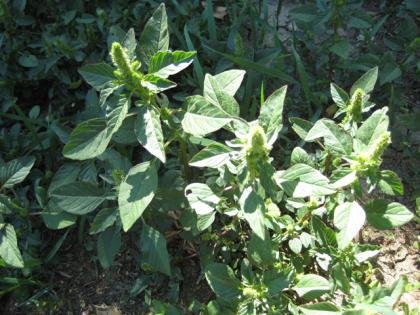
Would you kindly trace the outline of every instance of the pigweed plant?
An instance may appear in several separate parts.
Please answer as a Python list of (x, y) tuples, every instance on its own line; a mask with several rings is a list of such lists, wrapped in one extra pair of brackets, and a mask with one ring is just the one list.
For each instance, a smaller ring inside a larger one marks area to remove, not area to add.
[[(299, 118), (289, 118), (292, 128), (303, 141), (287, 156), (276, 156), (275, 143), (283, 126), (283, 108), (287, 87), (282, 87), (266, 98), (262, 89), (258, 119), (248, 122), (240, 117), (240, 106), (234, 97), (246, 73), (240, 69), (205, 76), (202, 95), (186, 96), (183, 107), (163, 93), (177, 85), (169, 77), (188, 67), (195, 59), (195, 52), (169, 51), (168, 25), (165, 8), (162, 4), (147, 22), (137, 43), (133, 29), (110, 45), (109, 63), (89, 64), (80, 69), (80, 75), (95, 89), (89, 93), (95, 117), (78, 124), (66, 139), (63, 154), (68, 160), (54, 175), (47, 190), (42, 215), (45, 224), (52, 229), (67, 229), (78, 223), (81, 240), (88, 222), (90, 235), (97, 235), (97, 256), (103, 268), (110, 267), (123, 246), (123, 232), (127, 232), (139, 249), (138, 262), (145, 273), (164, 283), (183, 280), (178, 265), (184, 249), (168, 247), (168, 239), (179, 238), (199, 260), (204, 276), (214, 294), (208, 303), (194, 302), (188, 312), (207, 314), (395, 314), (393, 310), (408, 280), (401, 278), (390, 288), (382, 288), (373, 262), (381, 247), (363, 242), (362, 232), (367, 224), (379, 230), (396, 228), (411, 220), (413, 214), (401, 204), (376, 197), (386, 195), (394, 196), (403, 194), (402, 182), (394, 172), (381, 169), (382, 156), (391, 140), (386, 106), (377, 110), (369, 98), (377, 79), (377, 68), (371, 69), (352, 85), (350, 93), (331, 83), (331, 95), (338, 109), (334, 118), (312, 122)], [(0, 253), (5, 263), (17, 268), (24, 267), (12, 226), (0, 223), (1, 242)], [(16, 176), (8, 176), (9, 164), (0, 164), (2, 190), (24, 179), (33, 164), (33, 159), (10, 162), (24, 167)], [(154, 314), (183, 314), (187, 310), (156, 300), (149, 291), (145, 298)], [(276, 160), (289, 164), (288, 169), (276, 170)]]

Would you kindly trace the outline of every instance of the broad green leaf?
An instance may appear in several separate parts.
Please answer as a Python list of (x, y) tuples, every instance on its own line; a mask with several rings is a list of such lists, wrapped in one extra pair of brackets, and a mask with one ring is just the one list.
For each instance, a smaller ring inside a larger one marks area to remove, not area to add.
[(283, 86), (268, 97), (262, 105), (258, 119), (260, 125), (264, 128), (267, 135), (267, 139), (269, 139), (269, 143), (272, 143), (271, 138), (274, 137), (276, 138), (278, 133), (282, 127), (282, 120), (284, 101), (287, 90), (287, 86)]
[(141, 80), (141, 85), (154, 93), (159, 93), (172, 88), (176, 86), (176, 83), (167, 79), (158, 76), (154, 74), (148, 74), (144, 76), (142, 82)]
[(87, 83), (97, 90), (101, 90), (107, 86), (111, 85), (112, 81), (116, 79), (114, 73), (114, 69), (110, 65), (103, 63), (96, 64), (89, 64), (84, 66), (79, 69), (79, 72)]
[(341, 173), (343, 173), (343, 176), (332, 183), (332, 186), (336, 189), (342, 188), (347, 186), (353, 183), (357, 178), (357, 173), (356, 171), (352, 171), (349, 169), (347, 169)]
[(229, 115), (220, 108), (209, 102), (204, 98), (204, 97), (198, 95), (186, 98), (187, 110), (182, 121), (182, 126), (185, 131), (193, 135), (198, 136), (202, 136), (207, 134), (218, 130), (230, 122), (232, 119)]
[(100, 233), (97, 242), (97, 250), (99, 261), (102, 267), (106, 269), (112, 265), (116, 255), (117, 255), (121, 247), (121, 234), (119, 228), (112, 227), (105, 230), (104, 232)]
[(219, 88), (221, 88), (223, 91), (231, 96), (234, 96), (239, 88), (243, 80), (243, 78), (246, 72), (243, 70), (239, 70), (234, 69), (225, 71), (214, 76), (207, 74), (204, 80), (204, 87), (203, 94), (206, 98), (211, 99), (215, 99), (214, 90), (213, 84), (216, 82)]
[(387, 115), (388, 107), (383, 108), (378, 110), (373, 113), (361, 126), (357, 131), (355, 136), (357, 140), (359, 140), (365, 147), (361, 148), (361, 150), (365, 150), (375, 144), (376, 139), (378, 139), (380, 135), (384, 132), (388, 130), (389, 122), (389, 118)]
[(336, 314), (337, 315), (342, 314), (342, 313), (339, 308), (335, 305), (329, 302), (319, 302), (321, 303), (303, 305), (299, 307), (300, 311), (305, 315), (332, 315)]
[(251, 187), (247, 187), (243, 192), (240, 198), (239, 203), (245, 219), (248, 223), (255, 234), (262, 239), (264, 239), (266, 231), (264, 223), (264, 201)]
[(397, 202), (392, 202), (390, 203), (385, 200), (381, 199), (376, 200), (372, 201), (365, 205), (368, 223), (379, 230), (383, 230), (390, 229), (401, 226), (409, 222), (414, 216), (414, 214), (404, 206)]
[(402, 75), (402, 73), (401, 69), (397, 63), (393, 62), (388, 62), (381, 70), (379, 78), (380, 78), (380, 84), (381, 86), (398, 78)]
[(313, 141), (319, 138), (324, 138), (325, 144), (329, 149), (340, 154), (351, 154), (352, 150), (352, 137), (347, 132), (336, 125), (334, 121), (327, 119), (322, 119), (317, 121), (307, 134), (304, 141)]
[(349, 97), (347, 93), (341, 88), (335, 84), (331, 82), (330, 86), (330, 90), (332, 98), (337, 106), (341, 108), (346, 108), (350, 98)]
[(136, 56), (136, 52), (137, 42), (135, 36), (135, 32), (133, 28), (130, 28), (126, 34), (122, 42), (122, 46), (125, 50), (131, 62), (132, 61), (134, 60)]
[(236, 101), (233, 96), (226, 92), (224, 88), (220, 83), (217, 78), (210, 75), (206, 73), (204, 84), (204, 90), (203, 94), (206, 99), (211, 103), (223, 109), (227, 113), (232, 116), (239, 117), (239, 105)]
[(222, 144), (213, 143), (199, 152), (190, 160), (189, 165), (196, 167), (201, 167), (218, 168), (224, 165), (228, 162), (230, 158), (230, 154), (232, 151), (232, 149)]
[(112, 137), (112, 130), (108, 128), (106, 119), (102, 118), (94, 118), (81, 123), (73, 130), (67, 143), (63, 149), (63, 155), (68, 158), (78, 160), (84, 160), (93, 158), (103, 153), (106, 149)]
[(271, 239), (269, 234), (266, 230), (264, 239), (261, 239), (256, 233), (252, 233), (250, 242), (249, 242), (247, 250), (247, 255), (251, 262), (252, 261), (255, 266), (269, 266), (273, 264), (275, 260), (275, 258), (272, 252), (272, 248)]
[(326, 147), (335, 152), (342, 154), (351, 154), (353, 146), (351, 136), (347, 132), (336, 125), (335, 122), (329, 119), (322, 119), (317, 121), (311, 129), (306, 136), (305, 141), (313, 141), (319, 138), (324, 138), (325, 144)]
[(139, 45), (141, 60), (148, 66), (153, 55), (160, 51), (167, 51), (169, 48), (169, 34), (168, 29), (167, 16), (164, 4), (162, 2), (154, 12), (151, 18), (147, 22), (140, 37), (139, 41)]
[(104, 208), (99, 211), (95, 217), (90, 227), (90, 229), (89, 233), (92, 234), (96, 234), (104, 231), (108, 228), (114, 224), (117, 218), (118, 211), (114, 208)]
[(292, 165), (301, 163), (304, 164), (311, 164), (311, 159), (309, 155), (305, 150), (300, 147), (295, 147), (292, 152), (291, 155), (291, 163)]
[(196, 54), (195, 50), (192, 52), (176, 51), (172, 52), (168, 51), (163, 51), (155, 54), (152, 58), (149, 67), (148, 72), (160, 77), (165, 78), (169, 76), (177, 73), (188, 67), (193, 61)]
[(350, 95), (352, 96), (353, 94), (356, 90), (358, 88), (362, 89), (366, 94), (368, 94), (372, 91), (373, 91), (378, 75), (378, 67), (374, 67), (361, 76), (352, 86), (351, 88)]
[(167, 249), (167, 245), (166, 240), (160, 232), (145, 224), (143, 224), (140, 237), (140, 249), (142, 256), (142, 260), (146, 263), (150, 265), (156, 270), (161, 272), (171, 277), (170, 257)]
[(348, 41), (346, 40), (341, 40), (333, 45), (330, 49), (331, 51), (340, 57), (344, 59), (347, 59), (349, 54), (349, 50), (350, 46)]
[(157, 177), (157, 172), (155, 166), (149, 162), (144, 162), (132, 167), (124, 180), (121, 184), (119, 188), (118, 200), (120, 216), (124, 231), (128, 231), (141, 216), (154, 197), (157, 187), (158, 178)]
[(299, 296), (307, 300), (310, 300), (318, 298), (330, 290), (330, 285), (328, 280), (318, 275), (312, 274), (306, 274), (301, 277), (297, 283), (293, 288)]
[(312, 122), (296, 117), (291, 117), (293, 118), (289, 118), (290, 123), (292, 123), (292, 128), (296, 133), (302, 140), (306, 140), (305, 139), (308, 133), (314, 125)]
[(160, 119), (159, 112), (155, 107), (143, 105), (144, 106), (140, 106), (135, 124), (135, 131), (137, 138), (139, 142), (148, 152), (156, 157), (162, 161), (164, 164), (166, 160), (164, 145), (164, 141)]
[(321, 245), (325, 247), (335, 247), (337, 246), (336, 235), (333, 230), (326, 225), (319, 217), (315, 216), (313, 216), (311, 220), (311, 224), (312, 232), (313, 235), (319, 243)]
[(220, 198), (216, 195), (214, 193), (206, 184), (196, 183), (192, 183), (185, 188), (185, 195), (189, 203), (191, 208), (199, 215), (206, 215), (214, 211), (216, 207), (220, 200)]
[(236, 278), (232, 269), (228, 266), (224, 264), (218, 263), (210, 263), (205, 269), (205, 274), (207, 281), (209, 285), (218, 297), (224, 300), (229, 301), (234, 301), (238, 299), (241, 293), (241, 285), (240, 281)]
[(31, 156), (25, 157), (20, 157), (6, 163), (0, 163), (0, 187), (5, 188), (10, 188), (17, 184), (22, 182), (26, 178), (33, 166), (35, 162), (35, 158)]
[(276, 180), (279, 185), (281, 185), (288, 195), (297, 198), (302, 198), (309, 197), (314, 195), (321, 196), (333, 194), (335, 190), (329, 183), (329, 179), (317, 170), (305, 164), (296, 164), (282, 173), (276, 172)]
[(106, 113), (107, 127), (112, 134), (117, 131), (120, 127), (128, 112), (130, 105), (130, 99), (124, 96), (120, 95), (113, 97), (109, 98), (107, 102), (105, 103), (106, 107)]
[(80, 215), (86, 214), (94, 210), (106, 199), (106, 195), (103, 189), (98, 187), (92, 183), (86, 182), (76, 182), (68, 184), (59, 187), (51, 192), (51, 201), (55, 204), (61, 209), (69, 213)]
[(71, 183), (77, 181), (77, 179), (81, 169), (81, 164), (76, 162), (71, 162), (73, 163), (66, 163), (61, 166), (55, 173), (48, 188), (48, 192), (50, 192), (63, 185)]
[(16, 235), (13, 225), (9, 224), (0, 223), (0, 257), (10, 266), (16, 268), (24, 268), (24, 262), (21, 254), (18, 247)]
[(365, 212), (361, 206), (355, 201), (351, 202), (346, 202), (341, 204), (337, 206), (334, 212), (334, 224), (340, 231), (337, 235), (338, 248), (343, 249), (347, 247), (363, 226), (365, 222), (366, 216)]
[(66, 212), (58, 208), (58, 206), (54, 204), (51, 200), (48, 204), (47, 209), (41, 213), (42, 220), (49, 229), (56, 230), (66, 228), (76, 223), (77, 217), (76, 215)]
[(294, 239), (290, 239), (288, 243), (289, 247), (294, 253), (299, 254), (301, 252), (302, 248), (302, 244), (299, 238), (292, 238)]
[(388, 170), (381, 170), (378, 185), (382, 191), (383, 192), (389, 195), (395, 196), (396, 195), (402, 196), (404, 193), (404, 188), (402, 183), (400, 179), (396, 173), (392, 171)]

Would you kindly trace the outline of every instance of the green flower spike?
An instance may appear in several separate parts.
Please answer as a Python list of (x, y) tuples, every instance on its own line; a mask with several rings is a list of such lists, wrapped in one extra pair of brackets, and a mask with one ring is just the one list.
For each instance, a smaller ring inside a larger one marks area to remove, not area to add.
[(133, 73), (128, 57), (125, 51), (122, 46), (117, 42), (113, 42), (110, 54), (113, 64), (118, 68), (119, 72), (120, 75), (124, 78), (131, 78)]
[(343, 120), (343, 123), (347, 123), (351, 120), (355, 122), (360, 122), (362, 118), (363, 102), (363, 98), (365, 94), (363, 90), (359, 88), (357, 88), (352, 97), (350, 101), (350, 103), (347, 109), (346, 115)]
[(252, 127), (249, 133), (245, 148), (245, 153), (247, 165), (249, 170), (251, 174), (251, 178), (255, 178), (258, 174), (259, 166), (261, 163), (269, 161), (269, 154), (271, 147), (267, 143), (266, 136), (263, 128), (259, 126), (254, 126), (256, 127)]

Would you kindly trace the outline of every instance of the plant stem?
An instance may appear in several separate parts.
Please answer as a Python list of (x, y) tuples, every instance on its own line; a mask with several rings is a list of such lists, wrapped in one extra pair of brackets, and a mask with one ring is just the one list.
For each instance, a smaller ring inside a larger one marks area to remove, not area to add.
[(188, 152), (187, 147), (187, 145), (185, 141), (182, 137), (183, 136), (179, 136), (178, 139), (179, 139), (180, 147), (180, 157), (181, 161), (183, 164), (184, 172), (184, 176), (187, 181), (189, 181), (191, 176), (191, 174), (188, 162), (189, 162)]
[(84, 239), (84, 233), (86, 221), (86, 216), (84, 215), (82, 216), (81, 216), (78, 228), (78, 241), (81, 245)]

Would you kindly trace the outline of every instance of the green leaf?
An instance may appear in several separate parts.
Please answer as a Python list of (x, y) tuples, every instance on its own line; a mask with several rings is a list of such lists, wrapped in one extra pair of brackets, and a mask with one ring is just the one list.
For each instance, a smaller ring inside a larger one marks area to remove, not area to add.
[(211, 103), (219, 107), (224, 111), (230, 115), (238, 117), (240, 109), (239, 105), (236, 101), (233, 96), (225, 92), (223, 87), (221, 86), (216, 77), (206, 74), (204, 84), (204, 90), (203, 94), (206, 99)]
[(352, 86), (351, 88), (350, 95), (352, 96), (356, 89), (359, 88), (363, 90), (366, 94), (368, 94), (372, 91), (373, 91), (378, 75), (378, 67), (374, 67), (361, 76)]
[(268, 75), (273, 77), (278, 78), (285, 82), (290, 83), (296, 83), (296, 80), (294, 78), (279, 70), (274, 68), (265, 66), (258, 62), (255, 62), (243, 57), (236, 56), (218, 51), (206, 45), (203, 45), (204, 48), (217, 54), (220, 55), (236, 64), (241, 67), (248, 70), (253, 70), (262, 74)]
[(337, 106), (340, 108), (346, 108), (350, 98), (346, 92), (341, 88), (340, 87), (333, 83), (331, 83), (330, 86), (330, 90), (332, 98)]
[(400, 179), (396, 173), (392, 171), (388, 170), (381, 170), (378, 185), (382, 191), (386, 194), (393, 196), (397, 195), (401, 197), (404, 193), (404, 188), (402, 183)]
[(220, 200), (220, 198), (216, 195), (214, 193), (206, 184), (196, 183), (192, 183), (185, 188), (185, 195), (189, 203), (191, 208), (199, 215), (206, 215), (214, 211), (216, 207)]
[(368, 223), (377, 229), (382, 230), (390, 229), (401, 226), (409, 222), (414, 216), (414, 214), (404, 206), (402, 204), (395, 202), (390, 203), (385, 200), (381, 199), (377, 199), (366, 204), (365, 208), (367, 216)]
[(336, 315), (342, 314), (339, 308), (335, 305), (329, 302), (321, 302), (319, 303), (313, 304), (309, 304), (301, 306), (299, 308), (304, 315), (331, 315), (338, 314)]
[(97, 250), (99, 261), (102, 267), (106, 269), (112, 265), (116, 255), (117, 255), (121, 247), (121, 234), (118, 228), (113, 227), (107, 229), (99, 235), (97, 242)]
[(292, 152), (291, 157), (291, 165), (302, 163), (303, 164), (311, 164), (311, 159), (309, 155), (305, 150), (300, 147), (295, 147)]
[(69, 213), (80, 215), (86, 214), (96, 209), (106, 198), (104, 190), (91, 183), (87, 182), (76, 182), (68, 184), (59, 187), (51, 192), (51, 201), (55, 204), (61, 209)]
[(306, 274), (301, 277), (298, 282), (293, 288), (299, 296), (305, 299), (310, 300), (315, 299), (321, 297), (325, 293), (327, 293), (330, 289), (330, 285), (328, 280), (320, 276), (313, 274)]
[(393, 81), (400, 77), (402, 74), (401, 68), (394, 62), (390, 62), (392, 63), (387, 63), (381, 71), (380, 74), (380, 84), (381, 86), (385, 84)]
[(139, 142), (149, 153), (160, 159), (164, 164), (166, 160), (164, 145), (164, 141), (160, 119), (159, 112), (155, 107), (143, 105), (144, 106), (140, 106), (135, 124), (135, 131), (137, 138)]
[(114, 74), (114, 69), (110, 65), (103, 63), (96, 64), (89, 64), (84, 66), (79, 69), (79, 72), (87, 83), (97, 90), (100, 90), (111, 84), (116, 78)]
[(305, 164), (295, 164), (283, 173), (276, 172), (276, 180), (279, 185), (281, 185), (288, 195), (297, 198), (302, 198), (309, 197), (314, 195), (321, 196), (333, 194), (335, 190), (329, 183), (329, 179), (317, 170)]
[(126, 34), (122, 42), (122, 46), (125, 50), (131, 62), (132, 61), (134, 60), (136, 56), (136, 52), (137, 42), (135, 36), (135, 32), (133, 28), (130, 28)]
[(269, 139), (269, 143), (273, 143), (275, 141), (271, 141), (272, 138), (276, 139), (278, 133), (282, 128), (282, 120), (284, 101), (287, 90), (287, 86), (283, 86), (268, 97), (262, 105), (258, 119), (259, 124), (264, 128), (268, 139)]
[(220, 168), (228, 162), (230, 158), (230, 154), (232, 151), (232, 149), (222, 144), (217, 143), (213, 143), (199, 152), (190, 160), (189, 165), (196, 167)]
[(292, 238), (294, 239), (290, 239), (288, 243), (289, 247), (294, 253), (299, 254), (301, 252), (302, 248), (302, 243), (300, 239), (298, 238)]
[(39, 61), (35, 55), (29, 54), (26, 53), (26, 54), (20, 56), (18, 59), (19, 64), (24, 67), (29, 68), (33, 68), (38, 66), (39, 65)]
[(341, 204), (337, 206), (334, 212), (334, 224), (340, 231), (337, 235), (338, 248), (345, 249), (349, 245), (352, 240), (358, 233), (363, 226), (365, 222), (366, 216), (365, 212), (361, 206), (355, 201), (351, 202), (346, 202)]
[(302, 140), (306, 140), (305, 139), (308, 133), (314, 125), (312, 122), (296, 117), (291, 117), (293, 118), (289, 118), (290, 123), (292, 123), (292, 128), (296, 133)]
[(214, 89), (213, 85), (216, 81), (218, 87), (230, 96), (234, 96), (239, 88), (243, 80), (244, 76), (246, 72), (243, 70), (239, 70), (233, 69), (231, 70), (225, 71), (214, 76), (206, 74), (204, 81), (204, 87), (203, 94), (206, 98), (211, 99), (216, 99), (214, 93)]
[(160, 232), (145, 224), (143, 224), (140, 237), (140, 249), (142, 256), (142, 260), (148, 264), (150, 264), (154, 269), (163, 273), (171, 277), (170, 257), (167, 249), (167, 245), (166, 240)]
[(20, 157), (6, 163), (0, 163), (0, 187), (5, 188), (12, 188), (16, 184), (20, 183), (26, 178), (33, 166), (35, 162), (35, 158), (31, 156), (25, 157)]
[(272, 252), (272, 246), (270, 236), (266, 230), (264, 238), (260, 238), (256, 233), (252, 233), (250, 242), (249, 242), (247, 250), (247, 255), (251, 262), (256, 266), (270, 266), (275, 262), (275, 258)]
[(355, 137), (358, 140), (365, 146), (359, 149), (362, 151), (370, 147), (374, 145), (376, 141), (382, 133), (388, 130), (389, 122), (389, 118), (387, 115), (388, 107), (383, 108), (378, 110), (373, 113), (361, 126), (357, 131)]
[(105, 114), (107, 122), (107, 127), (110, 133), (114, 133), (121, 127), (122, 123), (126, 116), (128, 112), (130, 105), (130, 99), (125, 96), (119, 95), (109, 98), (105, 104), (106, 105)]
[(313, 141), (319, 138), (324, 138), (325, 144), (330, 150), (336, 152), (340, 154), (345, 154), (349, 155), (352, 151), (352, 137), (344, 130), (340, 128), (336, 125), (334, 121), (327, 119), (322, 119), (317, 121), (313, 127), (309, 131), (305, 138), (305, 141)]
[(243, 192), (240, 198), (239, 203), (244, 217), (250, 226), (253, 232), (262, 239), (264, 239), (266, 231), (264, 223), (264, 201), (251, 187), (247, 187)]
[(148, 65), (151, 60), (153, 55), (160, 51), (167, 51), (169, 48), (169, 34), (168, 29), (167, 16), (164, 4), (162, 2), (154, 12), (151, 18), (147, 22), (140, 37), (139, 42), (141, 61)]
[(55, 173), (48, 188), (48, 192), (50, 192), (63, 185), (71, 183), (77, 181), (77, 179), (81, 169), (81, 164), (73, 162), (69, 163), (66, 163), (61, 166)]
[(0, 223), (0, 257), (10, 266), (16, 268), (24, 268), (24, 262), (18, 247), (16, 235), (13, 225), (9, 224)]
[(78, 160), (84, 160), (93, 158), (103, 153), (106, 149), (112, 137), (112, 130), (108, 128), (106, 119), (102, 118), (94, 118), (81, 123), (73, 130), (68, 141), (63, 149), (63, 155), (67, 158)]
[(76, 215), (66, 212), (58, 208), (54, 203), (50, 201), (48, 205), (48, 210), (41, 212), (41, 216), (44, 223), (49, 229), (56, 230), (63, 229), (68, 227), (76, 223), (77, 217)]
[(150, 203), (154, 197), (157, 187), (158, 178), (155, 166), (149, 162), (144, 162), (132, 167), (124, 180), (121, 184), (119, 188), (118, 200), (120, 216), (124, 231), (128, 231), (139, 218)]
[(218, 263), (210, 263), (205, 269), (205, 274), (207, 281), (209, 285), (218, 297), (224, 300), (229, 301), (234, 301), (238, 299), (241, 293), (240, 289), (241, 285), (240, 281), (236, 278), (232, 269), (228, 266), (224, 264)]
[(331, 51), (340, 57), (344, 59), (347, 59), (349, 54), (349, 44), (347, 40), (341, 40), (333, 45), (330, 49)]
[(204, 98), (204, 97), (196, 95), (186, 98), (187, 110), (182, 121), (182, 126), (184, 131), (196, 136), (202, 136), (207, 134), (218, 130), (230, 122), (233, 119), (219, 107), (209, 102)]
[(167, 79), (158, 76), (154, 74), (148, 74), (144, 76), (142, 82), (141, 80), (141, 85), (154, 93), (159, 93), (172, 88), (176, 86), (176, 83)]
[(148, 72), (160, 77), (166, 78), (179, 72), (186, 68), (193, 62), (196, 53), (195, 51), (189, 52), (179, 51), (169, 52), (171, 51), (166, 52), (162, 51), (155, 54), (152, 58), (149, 67)]
[(104, 231), (108, 228), (114, 224), (117, 218), (118, 211), (114, 208), (104, 208), (99, 211), (95, 217), (90, 227), (90, 229), (89, 233), (92, 234), (96, 234)]

